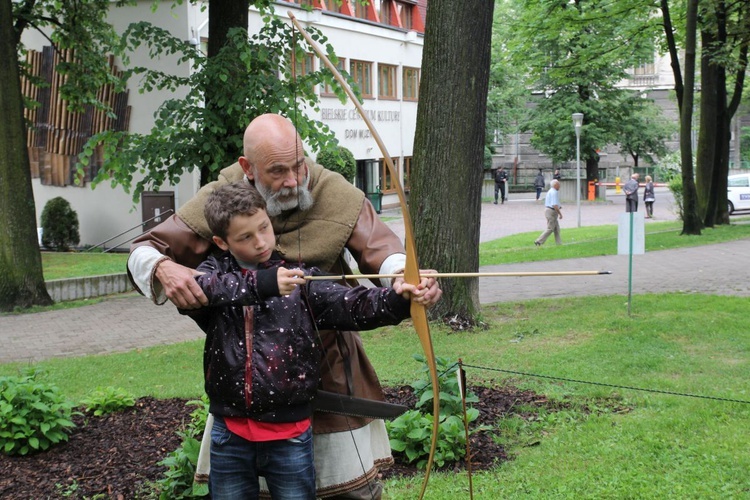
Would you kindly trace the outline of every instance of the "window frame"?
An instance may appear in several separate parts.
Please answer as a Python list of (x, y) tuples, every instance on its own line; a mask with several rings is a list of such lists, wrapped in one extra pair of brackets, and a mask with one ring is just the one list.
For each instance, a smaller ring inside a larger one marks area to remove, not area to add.
[[(362, 98), (373, 99), (372, 69), (373, 63), (370, 61), (358, 60), (350, 59), (350, 75), (355, 83), (359, 86), (360, 93)], [(367, 84), (367, 88), (363, 88), (362, 83), (359, 78), (363, 69), (366, 69)]]
[[(380, 177), (381, 185), (380, 183), (381, 192), (388, 194), (396, 192), (395, 182), (399, 182), (399, 179), (394, 180), (391, 176), (390, 171), (384, 158), (379, 158), (378, 162), (380, 169)], [(395, 169), (397, 177), (400, 175), (400, 157), (391, 157)]]
[[(336, 97), (336, 95), (332, 88), (328, 83), (324, 83), (321, 88), (321, 92), (320, 95), (330, 97)], [(338, 58), (338, 63), (335, 68), (338, 69), (340, 73), (344, 73), (346, 66), (346, 58)]]
[[(386, 100), (398, 100), (398, 66), (384, 63), (378, 63), (378, 98)], [(384, 82), (388, 82), (391, 92), (386, 94), (383, 90)], [(387, 70), (387, 74), (384, 79), (383, 70)]]
[[(420, 82), (421, 72), (420, 68), (404, 66), (402, 69), (402, 100), (407, 101), (419, 101), (419, 86)], [(412, 72), (412, 71), (416, 73), (416, 80), (414, 88), (407, 92), (407, 87), (411, 82), (413, 78), (407, 78), (407, 72)], [(412, 96), (411, 94), (415, 94)]]

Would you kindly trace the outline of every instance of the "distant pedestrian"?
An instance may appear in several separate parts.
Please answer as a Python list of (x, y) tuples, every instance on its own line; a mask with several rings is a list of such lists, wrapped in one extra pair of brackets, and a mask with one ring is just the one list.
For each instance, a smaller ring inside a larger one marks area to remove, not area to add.
[(504, 203), (506, 198), (506, 186), (508, 177), (508, 173), (505, 171), (503, 166), (500, 166), (495, 176), (494, 204), (498, 204), (498, 192), (501, 196), (501, 203)]
[(631, 175), (631, 179), (625, 183), (623, 187), (623, 191), (626, 196), (626, 212), (637, 212), (638, 206), (639, 173), (635, 173)]
[(646, 209), (646, 218), (653, 218), (653, 204), (655, 200), (654, 189), (654, 185), (651, 176), (647, 175), (645, 178), (646, 183), (644, 189), (644, 201)]
[(559, 201), (559, 190), (560, 184), (559, 180), (552, 179), (550, 188), (547, 192), (545, 198), (545, 216), (547, 223), (547, 228), (534, 242), (536, 246), (542, 246), (550, 235), (554, 233), (556, 244), (559, 245), (562, 243), (560, 233), (559, 219), (563, 218)]
[(558, 169), (557, 168), (554, 172), (553, 177), (554, 180), (560, 180), (561, 178), (560, 170)]
[(536, 177), (534, 181), (534, 186), (536, 190), (536, 200), (539, 201), (541, 193), (545, 186), (545, 181), (544, 176), (541, 169), (539, 169), (539, 172)]

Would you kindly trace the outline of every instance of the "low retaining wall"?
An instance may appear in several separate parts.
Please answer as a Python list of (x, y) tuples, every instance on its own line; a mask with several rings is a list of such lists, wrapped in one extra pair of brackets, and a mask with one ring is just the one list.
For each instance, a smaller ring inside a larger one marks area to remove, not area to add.
[(121, 274), (115, 274), (46, 281), (46, 288), (51, 298), (56, 302), (77, 300), (126, 292), (134, 290), (126, 274)]

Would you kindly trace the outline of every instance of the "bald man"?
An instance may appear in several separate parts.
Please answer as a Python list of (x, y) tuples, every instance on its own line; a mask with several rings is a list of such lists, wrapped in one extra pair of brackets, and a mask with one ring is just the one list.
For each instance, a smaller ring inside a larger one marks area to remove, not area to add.
[[(280, 115), (266, 114), (256, 118), (248, 125), (243, 138), (243, 154), (236, 163), (221, 172), (218, 180), (205, 186), (172, 217), (134, 241), (128, 263), (128, 270), (135, 287), (157, 304), (163, 304), (168, 300), (180, 308), (196, 308), (206, 304), (206, 299), (193, 278), (193, 269), (215, 250), (203, 213), (206, 196), (219, 185), (240, 180), (254, 184), (266, 201), (276, 235), (277, 249), (290, 264), (299, 261), (335, 274), (350, 272), (344, 256), (346, 250), (354, 257), (361, 272), (387, 274), (402, 272), (405, 263), (404, 248), (400, 240), (379, 218), (364, 193), (338, 174), (329, 171), (305, 157), (301, 139), (292, 123)], [(383, 421), (317, 412), (313, 419), (317, 496), (324, 498), (380, 498), (383, 486), (376, 480), (378, 470), (393, 463), (388, 438)], [(357, 332), (320, 331), (327, 359), (323, 361), (321, 389), (367, 399), (385, 400), (378, 379), (363, 349)], [(442, 293), (435, 279), (423, 279), (416, 301), (428, 306), (438, 301)], [(206, 431), (196, 481), (207, 481), (207, 452), (210, 432)], [(398, 292), (401, 278), (393, 284)], [(387, 280), (381, 280), (379, 285), (388, 286)]]

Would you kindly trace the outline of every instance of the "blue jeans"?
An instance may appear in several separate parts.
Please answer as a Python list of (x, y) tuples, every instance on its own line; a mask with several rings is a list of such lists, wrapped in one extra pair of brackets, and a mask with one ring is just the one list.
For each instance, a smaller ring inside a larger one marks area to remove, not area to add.
[(261, 442), (250, 442), (230, 432), (227, 428), (223, 418), (216, 416), (211, 432), (210, 475), (210, 490), (213, 500), (228, 500), (257, 499), (259, 495), (258, 477), (263, 476), (266, 480), (273, 500), (300, 500), (315, 499), (315, 476), (313, 460), (313, 441), (311, 428), (296, 438), (284, 440)]

